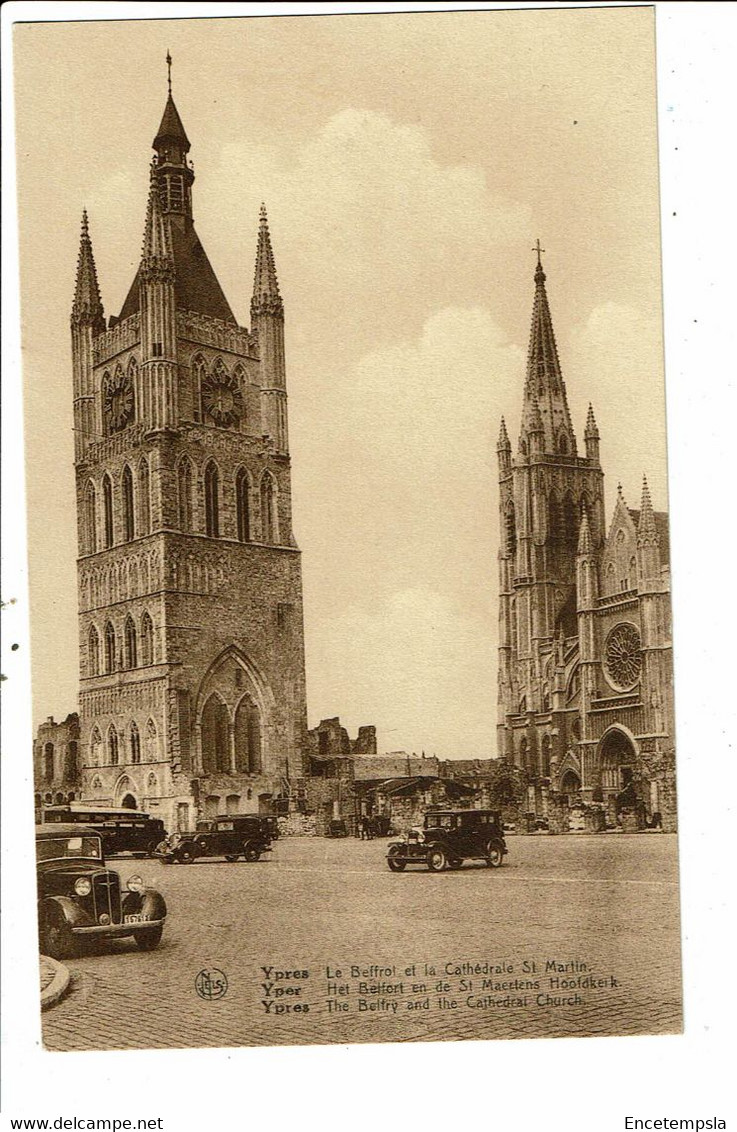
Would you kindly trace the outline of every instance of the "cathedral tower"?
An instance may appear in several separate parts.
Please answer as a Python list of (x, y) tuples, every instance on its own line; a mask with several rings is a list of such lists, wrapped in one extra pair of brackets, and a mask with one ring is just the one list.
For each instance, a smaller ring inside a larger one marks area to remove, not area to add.
[(152, 810), (173, 830), (191, 828), (198, 814), (270, 810), (302, 768), (306, 718), (301, 565), (292, 529), (283, 310), (265, 207), (258, 222), (250, 329), (238, 325), (194, 228), (190, 145), (168, 84), (168, 98), (154, 142), (140, 264), (119, 316), (105, 324), (86, 213), (83, 221), (72, 317), (72, 338), (79, 557), (80, 743), (84, 799)]
[(538, 242), (534, 301), (519, 439), (515, 455), (503, 419), (497, 446), (500, 490), (498, 752), (526, 772), (528, 821), (566, 830), (568, 807), (575, 805), (593, 830), (617, 824), (641, 828), (647, 820), (675, 829), (674, 742), (667, 514), (654, 512), (645, 481), (640, 512), (629, 510), (620, 489), (608, 533), (606, 529), (598, 427), (590, 405), (584, 429), (585, 456), (579, 455), (556, 345)]

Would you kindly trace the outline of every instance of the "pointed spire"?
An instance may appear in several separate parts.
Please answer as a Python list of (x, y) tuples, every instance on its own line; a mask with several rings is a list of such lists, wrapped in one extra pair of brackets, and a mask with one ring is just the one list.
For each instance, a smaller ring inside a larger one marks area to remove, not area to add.
[(497, 444), (497, 451), (511, 451), (511, 445), (506, 428), (505, 420), (502, 416), (501, 421), (499, 436)]
[(586, 439), (600, 439), (598, 430), (592, 406), (590, 402), (588, 410), (584, 435)]
[(638, 543), (646, 542), (654, 542), (657, 546), (658, 538), (655, 517), (646, 477), (643, 475), (643, 483), (641, 507), (638, 528)]
[(168, 219), (162, 212), (159, 187), (155, 166), (152, 165), (142, 252), (141, 267), (145, 278), (170, 272), (173, 277), (174, 267), (174, 260), (171, 235)]
[(262, 202), (260, 212), (253, 294), (251, 302), (251, 313), (252, 317), (268, 313), (283, 317), (283, 303), (280, 295), (265, 206)]
[(189, 151), (190, 145), (179, 114), (173, 99), (171, 91), (171, 57), (167, 53), (167, 64), (169, 69), (168, 80), (168, 95), (160, 125), (153, 143), (153, 149), (160, 151), (168, 146), (174, 145), (185, 154)]
[(538, 239), (533, 250), (536, 254), (537, 260), (534, 276), (535, 288), (528, 353), (525, 389), (525, 409), (523, 413), (523, 430), (531, 418), (532, 399), (537, 398), (544, 432), (543, 450), (548, 453), (561, 453), (568, 456), (576, 454), (576, 440), (570, 416), (545, 285), (546, 275), (543, 269), (541, 257), (543, 250)]
[(87, 212), (85, 208), (82, 215), (81, 230), (72, 314), (72, 321), (78, 324), (87, 323), (98, 333), (105, 329), (105, 323), (88, 223)]
[(583, 506), (582, 515), (577, 550), (579, 556), (592, 554), (592, 540), (587, 508)]

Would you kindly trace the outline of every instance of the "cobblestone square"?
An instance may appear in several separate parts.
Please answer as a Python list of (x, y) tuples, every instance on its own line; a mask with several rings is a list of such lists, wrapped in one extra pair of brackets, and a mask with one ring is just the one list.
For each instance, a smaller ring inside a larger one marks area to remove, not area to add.
[[(562, 837), (510, 836), (507, 863), (498, 871), (475, 865), (437, 875), (425, 871), (389, 872), (385, 862), (386, 842), (300, 838), (278, 840), (270, 857), (254, 864), (207, 862), (166, 867), (157, 861), (114, 860), (123, 879), (137, 871), (164, 893), (170, 910), (160, 950), (146, 954), (127, 941), (70, 961), (71, 993), (43, 1017), (47, 1049), (152, 1048), (659, 1033), (679, 1031), (682, 1023), (676, 837), (668, 835)], [(229, 983), (224, 997), (201, 998), (196, 987), (198, 973), (217, 968)]]

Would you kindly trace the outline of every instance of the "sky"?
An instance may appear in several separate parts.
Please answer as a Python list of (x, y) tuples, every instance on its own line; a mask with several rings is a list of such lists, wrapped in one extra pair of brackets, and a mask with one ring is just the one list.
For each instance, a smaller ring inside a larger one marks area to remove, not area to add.
[(615, 9), (16, 25), (15, 34), (22, 317), (34, 717), (63, 717), (77, 706), (77, 657), (74, 494), (69, 323), (82, 207), (87, 209), (106, 315), (118, 313), (135, 271), (141, 246), (151, 145), (166, 100), (166, 49), (173, 55), (173, 94), (192, 146), (195, 226), (239, 322), (248, 325), (259, 204), (266, 201), (285, 310), (294, 524), (303, 559), (309, 724), (337, 714), (352, 733), (363, 723), (376, 723), (380, 750), (404, 749), (451, 758), (495, 755), (498, 507), (496, 443), (502, 413), (515, 446), (534, 288), (534, 241), (541, 239), (550, 305), (579, 449), (589, 400), (598, 420), (609, 516), (619, 482), (630, 506), (637, 508), (645, 472), (656, 509), (667, 509), (653, 22), (650, 9)]

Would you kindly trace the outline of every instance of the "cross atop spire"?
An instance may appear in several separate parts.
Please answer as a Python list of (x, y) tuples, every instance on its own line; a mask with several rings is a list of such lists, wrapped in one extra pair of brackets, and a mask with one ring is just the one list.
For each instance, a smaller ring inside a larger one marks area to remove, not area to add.
[(74, 297), (72, 309), (72, 322), (79, 324), (85, 323), (92, 326), (96, 333), (105, 329), (105, 319), (100, 294), (89, 228), (87, 212), (85, 208), (82, 213), (80, 243), (78, 255)]
[(167, 50), (166, 60), (168, 72), (168, 76), (167, 80), (168, 84), (168, 91), (170, 97), (172, 93), (171, 70), (172, 62), (172, 58), (170, 54), (169, 50)]
[(283, 317), (283, 305), (279, 290), (265, 204), (262, 202), (260, 209), (253, 293), (251, 304), (251, 317), (267, 313)]

